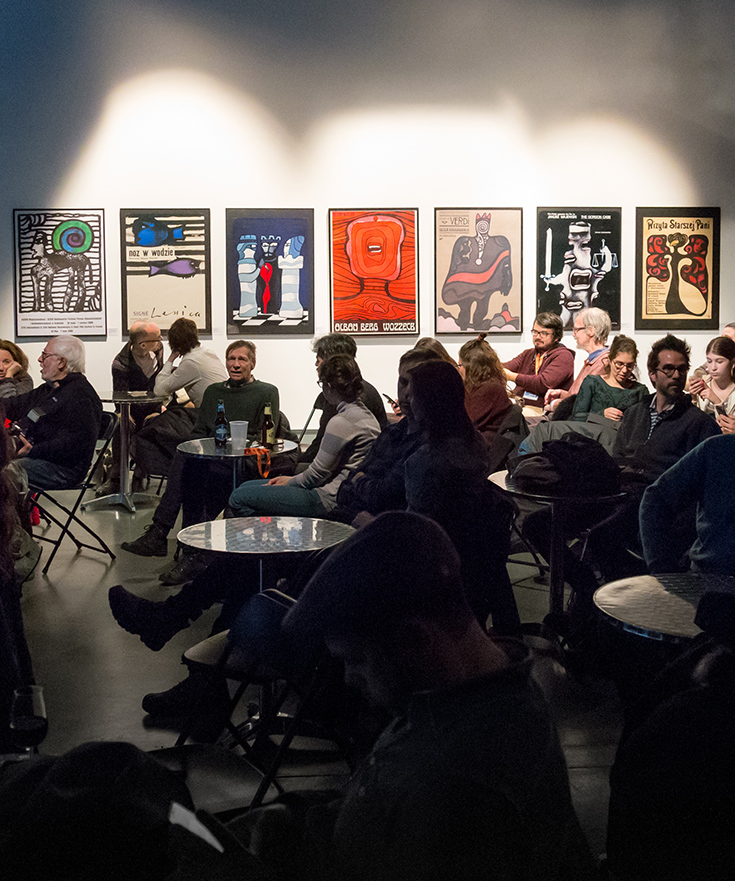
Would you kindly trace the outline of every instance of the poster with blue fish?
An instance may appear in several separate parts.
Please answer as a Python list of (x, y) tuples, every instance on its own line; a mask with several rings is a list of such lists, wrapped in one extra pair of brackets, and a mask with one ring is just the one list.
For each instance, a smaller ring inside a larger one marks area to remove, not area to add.
[(227, 309), (227, 335), (232, 338), (249, 337), (257, 335), (313, 335), (314, 329), (314, 209), (226, 209)]
[(211, 333), (211, 292), (210, 209), (120, 209), (123, 329), (127, 330), (135, 320), (152, 320), (165, 330), (178, 318), (185, 317), (195, 321), (200, 332)]

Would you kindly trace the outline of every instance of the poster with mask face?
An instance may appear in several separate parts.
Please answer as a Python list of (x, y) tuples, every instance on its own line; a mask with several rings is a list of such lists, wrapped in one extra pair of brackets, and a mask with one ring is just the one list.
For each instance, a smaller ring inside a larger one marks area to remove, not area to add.
[(227, 336), (233, 338), (248, 338), (258, 335), (314, 334), (314, 209), (226, 209), (227, 310)]
[(329, 209), (332, 331), (349, 334), (416, 334), (418, 329), (417, 225), (418, 209), (380, 209), (350, 210)]
[(620, 330), (620, 282), (621, 208), (539, 208), (537, 214), (537, 312), (552, 312), (560, 315), (565, 329), (573, 328), (575, 314), (587, 307), (597, 307), (609, 312), (613, 330)]
[(636, 208), (636, 299), (635, 328), (679, 331), (684, 333), (688, 330), (719, 330), (719, 318), (720, 207), (711, 208)]

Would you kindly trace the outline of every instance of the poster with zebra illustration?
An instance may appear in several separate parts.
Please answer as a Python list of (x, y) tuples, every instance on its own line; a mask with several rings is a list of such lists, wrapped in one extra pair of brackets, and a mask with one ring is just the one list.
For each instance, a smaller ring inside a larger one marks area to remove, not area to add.
[(719, 207), (696, 208), (636, 208), (636, 297), (635, 328), (678, 331), (683, 334), (690, 330), (719, 330), (720, 211)]
[(232, 338), (271, 335), (312, 335), (314, 331), (314, 209), (226, 209), (227, 335)]
[(356, 210), (329, 209), (332, 330), (336, 332), (351, 334), (418, 334), (418, 304), (417, 237), (418, 209), (381, 209)]
[(17, 338), (42, 338), (67, 333), (83, 336), (105, 336), (107, 331), (104, 249), (104, 210), (76, 210), (47, 209), (29, 210), (15, 209), (14, 213), (15, 301), (16, 332)]
[(136, 320), (154, 321), (164, 331), (177, 319), (184, 317), (195, 321), (200, 332), (211, 333), (211, 296), (210, 209), (120, 209), (122, 295), (122, 326), (125, 333)]

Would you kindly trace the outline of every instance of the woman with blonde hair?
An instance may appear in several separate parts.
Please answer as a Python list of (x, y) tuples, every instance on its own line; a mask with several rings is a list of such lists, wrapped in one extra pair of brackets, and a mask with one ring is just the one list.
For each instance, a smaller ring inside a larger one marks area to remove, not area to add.
[(0, 399), (19, 396), (33, 390), (33, 381), (28, 373), (29, 362), (24, 352), (14, 343), (8, 340), (0, 340)]
[(491, 440), (510, 410), (512, 403), (507, 392), (505, 374), (501, 363), (495, 351), (485, 340), (486, 334), (482, 333), (476, 338), (464, 344), (459, 351), (459, 371), (464, 383), (466, 409), (474, 426), (483, 436), (486, 441)]

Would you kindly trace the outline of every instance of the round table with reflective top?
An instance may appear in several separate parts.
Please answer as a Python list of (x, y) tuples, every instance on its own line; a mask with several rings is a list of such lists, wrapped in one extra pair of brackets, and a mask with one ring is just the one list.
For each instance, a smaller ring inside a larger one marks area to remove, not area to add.
[[(233, 467), (233, 490), (238, 487), (238, 463), (246, 458), (245, 450), (262, 448), (259, 443), (249, 443), (247, 448), (235, 447), (229, 439), (224, 447), (217, 447), (214, 438), (207, 437), (185, 441), (179, 444), (177, 449), (184, 455), (196, 458), (231, 460)], [(277, 441), (269, 451), (271, 458), (292, 451), (299, 445), (293, 441), (283, 439)]]
[(260, 590), (264, 588), (263, 562), (265, 558), (288, 553), (306, 553), (325, 549), (340, 544), (355, 532), (354, 528), (346, 524), (317, 518), (282, 516), (249, 516), (251, 517), (223, 519), (196, 524), (181, 530), (178, 534), (178, 540), (184, 544), (202, 551), (257, 556), (260, 564)]
[(649, 575), (621, 579), (602, 586), (594, 594), (594, 604), (603, 614), (608, 622), (625, 631), (645, 638), (669, 642), (685, 642), (697, 636), (701, 631), (695, 623), (695, 616), (700, 599), (708, 591), (728, 592), (735, 596), (735, 577), (729, 577), (688, 572), (653, 576)]

